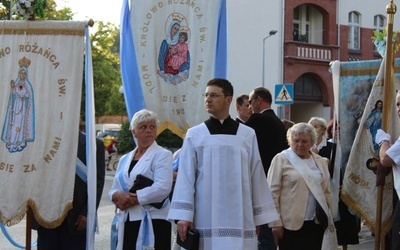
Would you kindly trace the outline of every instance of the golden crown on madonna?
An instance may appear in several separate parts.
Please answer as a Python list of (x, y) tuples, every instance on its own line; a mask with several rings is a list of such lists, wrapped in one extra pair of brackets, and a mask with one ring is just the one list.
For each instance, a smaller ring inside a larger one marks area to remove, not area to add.
[(22, 67), (27, 67), (25, 68), (29, 67), (29, 66), (31, 62), (31, 60), (25, 57), (24, 57), (20, 59), (19, 62), (19, 66)]
[(172, 20), (179, 21), (177, 22), (182, 22), (185, 18), (180, 14), (175, 13), (173, 14), (172, 15)]

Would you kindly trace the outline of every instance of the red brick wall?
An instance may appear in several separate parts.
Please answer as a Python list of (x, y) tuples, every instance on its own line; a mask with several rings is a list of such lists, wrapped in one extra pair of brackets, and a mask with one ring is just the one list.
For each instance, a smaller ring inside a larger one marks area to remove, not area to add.
[(96, 117), (96, 119), (95, 119), (97, 124), (105, 124), (109, 123), (114, 124), (120, 124), (124, 121), (128, 119), (127, 116), (119, 115), (105, 115), (107, 116)]
[(340, 56), (339, 60), (342, 61), (347, 61), (348, 59), (348, 54), (349, 56), (348, 49), (348, 26), (342, 26), (344, 25), (340, 26)]
[(341, 44), (340, 55), (340, 61), (347, 61), (351, 59), (366, 60), (370, 60), (379, 59), (382, 57), (374, 51), (374, 46), (371, 38), (373, 35), (373, 29), (361, 28), (360, 35), (360, 50), (356, 51), (350, 50), (348, 48), (348, 26), (343, 24), (340, 28), (341, 39), (340, 40)]
[[(285, 3), (285, 28), (284, 41), (292, 41), (293, 10), (297, 7), (304, 4), (312, 5), (314, 8), (318, 9), (323, 16), (323, 28), (324, 32), (323, 37), (323, 45), (337, 45), (338, 36), (337, 36), (336, 13), (336, 0), (323, 0), (325, 1), (317, 0), (287, 0)], [(333, 106), (333, 99), (332, 76), (328, 70), (329, 68), (329, 63), (325, 62), (297, 60), (285, 60), (284, 67), (284, 83), (293, 83), (302, 75), (306, 73), (313, 73), (318, 81), (322, 92), (324, 106)]]
[(293, 83), (302, 75), (306, 73), (312, 73), (317, 76), (316, 79), (318, 80), (323, 98), (322, 102), (324, 106), (333, 106), (333, 96), (332, 79), (332, 75), (329, 71), (329, 64), (322, 63), (316, 64), (318, 63), (297, 63), (291, 64), (285, 63), (284, 78), (284, 83)]
[(297, 7), (304, 4), (312, 5), (312, 6), (320, 11), (324, 16), (323, 20), (324, 20), (323, 28), (324, 30), (323, 43), (332, 45), (337, 44), (336, 16), (336, 0), (286, 0), (285, 3), (285, 31), (284, 40), (292, 40), (292, 34), (293, 14), (293, 10)]

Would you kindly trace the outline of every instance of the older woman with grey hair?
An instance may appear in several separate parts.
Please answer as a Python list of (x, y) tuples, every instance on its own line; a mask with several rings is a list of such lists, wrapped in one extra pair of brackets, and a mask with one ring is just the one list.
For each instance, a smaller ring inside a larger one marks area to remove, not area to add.
[(314, 127), (316, 131), (317, 137), (316, 141), (312, 148), (312, 151), (322, 156), (331, 160), (332, 157), (334, 152), (333, 149), (333, 143), (328, 141), (327, 138), (327, 124), (325, 119), (320, 117), (312, 117), (309, 121), (308, 123)]
[(166, 199), (171, 191), (172, 183), (172, 153), (158, 145), (155, 140), (157, 131), (158, 119), (156, 114), (148, 110), (144, 109), (136, 112), (131, 121), (130, 128), (134, 137), (136, 138), (137, 146), (135, 149), (121, 157), (114, 179), (113, 183), (108, 195), (111, 201), (114, 202), (117, 208), (118, 228), (118, 234), (117, 249), (140, 249), (147, 247), (158, 249), (170, 249), (171, 241), (171, 224), (166, 219), (169, 209), (169, 199)]
[(309, 249), (313, 250), (328, 249), (337, 249), (337, 243), (335, 230), (331, 212), (331, 193), (329, 187), (329, 182), (330, 178), (326, 159), (312, 152), (311, 149), (317, 139), (316, 131), (312, 125), (305, 123), (297, 123), (288, 130), (287, 134), (287, 138), (290, 148), (276, 155), (273, 159), (267, 177), (270, 188), (280, 220), (268, 224), (272, 229), (275, 239), (278, 241), (280, 250), (298, 249)]

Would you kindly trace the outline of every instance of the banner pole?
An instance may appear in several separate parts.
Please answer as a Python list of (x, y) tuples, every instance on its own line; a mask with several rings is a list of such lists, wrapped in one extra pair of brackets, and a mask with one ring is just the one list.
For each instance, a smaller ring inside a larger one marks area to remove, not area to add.
[(32, 215), (32, 210), (29, 205), (28, 207), (27, 205), (27, 209), (26, 226), (26, 245), (25, 249), (27, 250), (31, 250), (31, 235), (32, 223), (32, 219), (33, 213)]
[[(382, 116), (382, 129), (387, 132), (389, 128), (390, 116), (391, 112), (388, 112), (391, 110), (393, 103), (392, 97), (393, 95), (394, 66), (393, 45), (393, 31), (394, 15), (396, 12), (396, 6), (393, 2), (393, 0), (391, 0), (389, 4), (386, 7), (386, 11), (388, 15), (386, 47), (385, 62), (384, 85)], [(381, 236), (382, 205), (384, 185), (385, 185), (385, 178), (389, 171), (383, 167), (379, 165), (378, 169), (377, 174), (376, 186), (378, 187), (377, 194), (376, 224), (375, 231), (375, 250), (379, 250), (381, 246), (381, 241), (385, 235)], [(384, 239), (382, 244), (384, 247)]]

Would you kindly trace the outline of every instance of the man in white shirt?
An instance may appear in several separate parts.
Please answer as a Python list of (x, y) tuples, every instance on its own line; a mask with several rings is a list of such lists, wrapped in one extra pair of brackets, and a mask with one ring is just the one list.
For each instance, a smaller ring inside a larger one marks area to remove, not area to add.
[(169, 214), (168, 219), (177, 221), (178, 233), (182, 240), (186, 240), (188, 229), (194, 228), (198, 230), (200, 234), (199, 249), (257, 249), (257, 240), (258, 226), (278, 219), (261, 161), (258, 149), (257, 140), (254, 130), (242, 124), (236, 122), (229, 116), (229, 107), (232, 101), (233, 87), (229, 81), (217, 78), (209, 81), (204, 96), (206, 110), (210, 115), (210, 119), (188, 130), (180, 153), (179, 170)]

